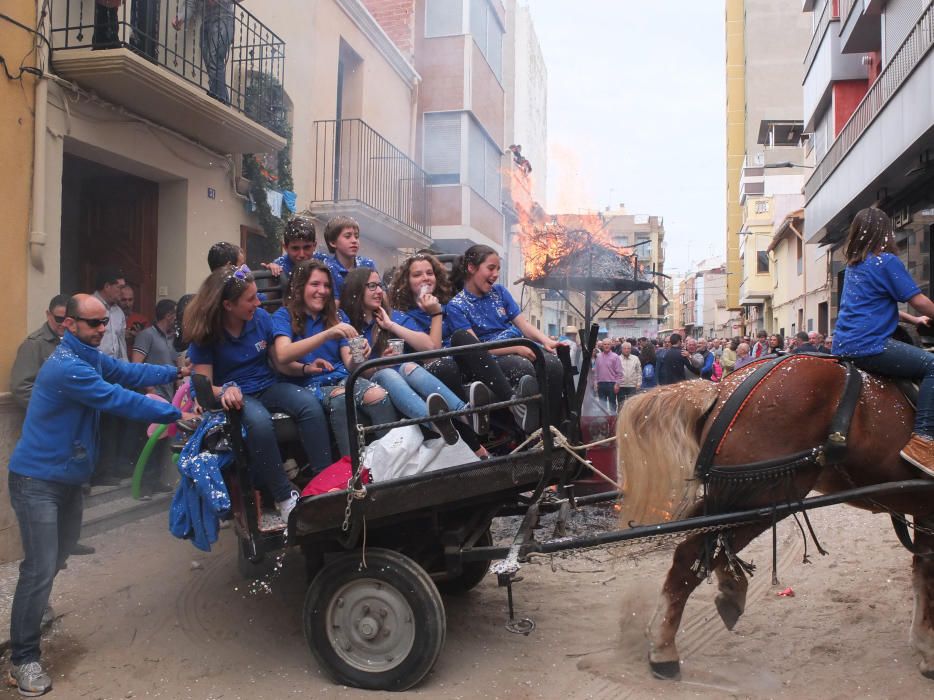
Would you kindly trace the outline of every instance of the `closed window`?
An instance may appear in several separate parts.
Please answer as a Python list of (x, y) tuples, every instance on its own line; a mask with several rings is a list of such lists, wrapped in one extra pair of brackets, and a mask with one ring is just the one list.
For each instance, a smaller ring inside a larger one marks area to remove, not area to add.
[(477, 124), (471, 120), (470, 124), (468, 145), (469, 155), (469, 164), (468, 181), (471, 187), (492, 205), (498, 209), (501, 203), (501, 188), (500, 169), (502, 154), (500, 150)]
[(463, 19), (463, 0), (426, 0), (426, 37), (433, 37), (464, 34)]
[(461, 182), (461, 129), (463, 121), (462, 112), (453, 113), (425, 113), (424, 118), (424, 166), (432, 184), (456, 184)]
[(470, 0), (470, 33), (497, 78), (502, 80), (502, 47), (504, 30), (489, 0)]
[(769, 271), (769, 259), (768, 252), (764, 251), (759, 251), (757, 254), (757, 274), (767, 274)]

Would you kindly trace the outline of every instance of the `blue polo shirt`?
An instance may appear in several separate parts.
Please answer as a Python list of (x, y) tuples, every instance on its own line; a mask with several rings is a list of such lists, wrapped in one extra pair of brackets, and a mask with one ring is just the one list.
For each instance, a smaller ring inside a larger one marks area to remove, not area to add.
[[(431, 322), (431, 316), (419, 307), (415, 307), (406, 311), (392, 310), (391, 315), (392, 321), (407, 329), (421, 333), (430, 334)], [(442, 346), (449, 346), (450, 338), (454, 331), (451, 327), (450, 320), (446, 311), (446, 305), (442, 305)], [(413, 351), (410, 347), (406, 344), (408, 351)]]
[[(343, 285), (345, 279), (350, 270), (343, 265), (337, 258), (336, 255), (328, 255), (316, 252), (312, 257), (325, 263), (331, 272), (333, 285), (333, 292), (335, 299), (339, 299)], [(354, 268), (367, 267), (375, 270), (376, 266), (374, 261), (366, 257), (357, 255), (355, 258)]]
[(218, 386), (235, 381), (244, 394), (254, 394), (262, 391), (275, 383), (276, 377), (268, 362), (268, 347), (273, 341), (271, 316), (263, 308), (258, 308), (251, 320), (246, 322), (239, 337), (232, 337), (225, 329), (223, 341), (208, 345), (200, 345), (192, 343), (189, 348), (189, 358), (194, 365), (203, 364), (211, 365), (213, 369), (213, 383)]
[[(334, 365), (334, 370), (303, 377), (292, 377), (288, 379), (304, 386), (336, 386), (349, 375), (342, 362), (340, 354), (340, 341), (336, 339), (327, 341), (311, 352), (300, 358), (301, 362), (310, 363), (317, 359), (323, 359)], [(274, 337), (284, 336), (296, 341), (311, 337), (326, 330), (323, 315), (317, 318), (310, 315), (306, 315), (304, 334), (300, 335), (293, 333), (290, 316), (287, 308), (282, 307), (272, 315)], [(338, 311), (339, 320), (345, 323), (349, 321), (343, 312)]]
[(282, 268), (283, 273), (290, 276), (294, 269), (294, 264), (288, 254), (284, 253), (271, 262)]
[(877, 256), (869, 256), (862, 262), (846, 267), (839, 313), (833, 333), (833, 353), (844, 356), (859, 357), (878, 354), (883, 351), (885, 343), (895, 331), (899, 320), (897, 304), (905, 301), (922, 292), (898, 257), (890, 253), (883, 253)]
[(446, 314), (450, 322), (451, 332), (464, 329), (472, 330), (479, 340), (483, 342), (522, 337), (522, 332), (511, 322), (522, 312), (507, 289), (501, 285), (495, 284), (489, 293), (483, 296), (476, 296), (464, 289), (455, 296), (446, 307)]

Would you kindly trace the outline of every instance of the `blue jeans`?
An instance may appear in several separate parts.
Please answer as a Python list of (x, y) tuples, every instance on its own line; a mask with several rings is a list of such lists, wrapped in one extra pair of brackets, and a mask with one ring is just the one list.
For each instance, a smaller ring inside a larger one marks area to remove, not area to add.
[[(363, 412), (364, 418), (371, 425), (390, 423), (398, 420), (398, 416), (386, 392), (367, 379), (360, 377), (354, 382), (354, 401), (359, 413)], [(335, 386), (318, 388), (319, 393), (325, 397), (324, 402), (329, 414), (330, 422), (341, 456), (350, 455), (349, 430), (344, 389), (346, 380)], [(382, 395), (377, 398), (367, 398), (368, 391), (375, 388)], [(376, 433), (377, 438), (384, 436), (388, 431), (384, 430)]]
[(312, 391), (294, 384), (276, 383), (264, 390), (244, 397), (242, 416), (243, 422), (247, 429), (246, 447), (250, 457), (251, 474), (270, 491), (276, 502), (287, 499), (293, 488), (282, 468), (281, 454), (276, 439), (270, 412), (283, 412), (291, 416), (297, 425), (300, 440), (313, 471), (320, 471), (332, 463), (327, 421), (321, 403)]
[(914, 432), (929, 438), (934, 436), (934, 355), (912, 345), (891, 339), (886, 342), (882, 353), (865, 357), (849, 358), (856, 366), (866, 371), (898, 378), (904, 378), (920, 381), (919, 395), (915, 417)]
[(431, 374), (422, 366), (409, 362), (397, 368), (384, 368), (373, 374), (372, 381), (385, 389), (398, 411), (409, 418), (420, 418), (428, 415), (425, 399), (434, 392), (441, 395), (451, 410), (459, 410), (467, 405), (437, 378)]
[(12, 605), (10, 634), (12, 664), (19, 665), (40, 660), (41, 619), (48, 603), (54, 579), (79, 537), (82, 520), (83, 504), (81, 486), (37, 479), (10, 472), (8, 481), (11, 504), (17, 516), (24, 553)]

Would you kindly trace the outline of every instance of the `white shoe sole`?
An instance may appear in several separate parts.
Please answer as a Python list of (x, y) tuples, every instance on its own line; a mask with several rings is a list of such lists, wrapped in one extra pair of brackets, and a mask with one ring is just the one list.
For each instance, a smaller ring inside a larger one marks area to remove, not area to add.
[(904, 451), (900, 451), (901, 458), (927, 475), (927, 476), (934, 477), (934, 470), (922, 464), (908, 456)]

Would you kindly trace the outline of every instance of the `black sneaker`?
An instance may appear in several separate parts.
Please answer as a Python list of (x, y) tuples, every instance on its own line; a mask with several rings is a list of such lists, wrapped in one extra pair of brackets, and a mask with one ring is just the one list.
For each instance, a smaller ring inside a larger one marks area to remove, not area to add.
[(77, 556), (94, 554), (96, 551), (94, 547), (78, 543), (76, 543), (72, 548), (69, 555)]
[[(492, 399), (492, 393), (486, 385), (478, 381), (476, 381), (470, 384), (469, 391), (469, 404), (471, 408), (477, 408), (491, 403)], [(476, 434), (480, 436), (486, 435), (489, 431), (489, 411), (482, 411), (474, 413), (470, 416), (473, 429)]]
[[(527, 403), (510, 406), (511, 411), (517, 424), (524, 433), (528, 435), (532, 433), (540, 427), (540, 414), (538, 402), (527, 402)], [(520, 380), (512, 398), (528, 398), (539, 393), (537, 381), (533, 376), (525, 375)]]
[[(453, 445), (457, 443), (459, 436), (450, 418), (432, 421), (432, 425), (435, 427), (436, 431), (440, 433), (448, 445)], [(441, 395), (437, 393), (432, 393), (427, 397), (426, 402), (429, 416), (433, 416), (442, 413), (448, 412), (450, 409), (447, 403)]]

